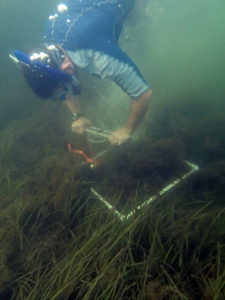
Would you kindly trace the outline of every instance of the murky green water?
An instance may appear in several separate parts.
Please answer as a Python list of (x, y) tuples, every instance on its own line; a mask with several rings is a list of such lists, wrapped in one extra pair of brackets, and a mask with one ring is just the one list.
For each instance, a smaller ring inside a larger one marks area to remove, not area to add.
[[(138, 65), (146, 78), (151, 83), (154, 94), (154, 106), (167, 104), (176, 101), (180, 102), (188, 97), (194, 98), (196, 102), (203, 101), (211, 107), (220, 109), (221, 104), (224, 109), (224, 76), (225, 62), (224, 58), (225, 48), (225, 37), (224, 22), (225, 4), (223, 0), (214, 1), (210, 0), (189, 1), (171, 0), (143, 0), (137, 3), (135, 11), (124, 31), (121, 41), (123, 46)], [(12, 63), (8, 60), (8, 52), (13, 49), (25, 49), (38, 41), (41, 37), (46, 19), (51, 10), (58, 1), (19, 1), (0, 1), (0, 13), (1, 27), (0, 31), (1, 47), (0, 55), (1, 63), (0, 81), (1, 85), (0, 93), (1, 123), (7, 122), (8, 117), (13, 119), (30, 112), (41, 104), (37, 103)], [(107, 105), (111, 106), (111, 112), (106, 112), (107, 118), (118, 110), (118, 106), (126, 96), (116, 88), (112, 88), (112, 83), (106, 83), (104, 89), (97, 93), (98, 102), (103, 110), (107, 110)], [(96, 96), (95, 87), (88, 85), (88, 90)], [(101, 84), (93, 79), (93, 86)], [(127, 104), (126, 99), (125, 101), (124, 108)]]
[[(225, 120), (225, 0), (137, 0), (135, 8), (124, 27), (120, 42), (123, 49), (132, 57), (153, 89), (153, 97), (149, 112), (134, 137), (135, 165), (129, 155), (130, 143), (119, 160), (124, 173), (117, 169), (118, 193), (124, 184), (131, 193), (131, 203), (136, 202), (136, 191), (129, 174), (125, 175), (130, 163), (130, 173), (140, 173), (149, 189), (147, 175), (152, 184), (160, 182), (160, 188), (164, 186), (164, 178), (169, 177), (162, 167), (176, 170), (177, 155), (201, 166), (199, 171), (161, 202), (147, 208), (127, 227), (119, 223), (90, 193), (81, 177), (80, 164), (82, 158), (68, 152), (67, 145), (70, 141), (75, 148), (77, 142), (70, 130), (70, 117), (64, 106), (59, 103), (39, 100), (33, 95), (8, 55), (14, 49), (25, 50), (41, 40), (46, 20), (54, 7), (60, 1), (52, 0), (0, 0), (0, 226), (0, 299), (11, 299), (113, 299), (180, 299), (224, 299), (225, 234), (224, 230), (225, 144), (224, 134)], [(126, 118), (129, 106), (129, 99), (114, 83), (81, 73), (87, 115), (97, 124), (108, 129), (116, 129)], [(102, 181), (108, 179), (108, 185), (105, 189), (113, 196), (114, 186), (107, 176), (113, 170), (106, 165), (106, 171), (102, 172)], [(146, 168), (146, 161), (152, 162), (152, 168)], [(112, 156), (108, 161), (116, 169)], [(163, 176), (159, 177), (157, 172), (159, 167)]]

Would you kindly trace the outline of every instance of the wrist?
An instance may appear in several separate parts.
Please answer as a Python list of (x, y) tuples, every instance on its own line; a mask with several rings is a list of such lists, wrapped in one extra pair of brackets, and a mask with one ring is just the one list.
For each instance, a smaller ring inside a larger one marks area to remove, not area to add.
[(133, 131), (130, 127), (131, 126), (126, 126), (128, 125), (124, 126), (124, 128), (127, 134), (131, 135)]
[(75, 121), (84, 116), (83, 115), (83, 114), (79, 112), (73, 112), (72, 115), (72, 120)]

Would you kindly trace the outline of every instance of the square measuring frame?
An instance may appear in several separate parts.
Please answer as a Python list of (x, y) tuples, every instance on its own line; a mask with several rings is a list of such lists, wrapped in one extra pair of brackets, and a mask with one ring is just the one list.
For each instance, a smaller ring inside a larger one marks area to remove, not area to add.
[[(185, 162), (189, 169), (187, 172), (175, 179), (166, 185), (162, 188), (155, 194), (151, 196), (142, 203), (133, 208), (129, 211), (125, 213), (121, 211), (114, 206), (102, 195), (93, 187), (90, 188), (92, 194), (110, 210), (114, 215), (118, 217), (120, 221), (125, 221), (129, 219), (133, 216), (139, 211), (146, 207), (154, 201), (159, 199), (166, 195), (169, 192), (176, 188), (178, 184), (199, 170), (199, 166), (195, 164), (188, 161)], [(100, 139), (100, 143), (106, 141), (111, 133), (112, 132), (95, 127), (90, 127), (87, 131), (89, 142), (93, 142), (93, 138)], [(98, 158), (105, 154), (109, 149), (99, 151), (94, 157), (94, 159)]]

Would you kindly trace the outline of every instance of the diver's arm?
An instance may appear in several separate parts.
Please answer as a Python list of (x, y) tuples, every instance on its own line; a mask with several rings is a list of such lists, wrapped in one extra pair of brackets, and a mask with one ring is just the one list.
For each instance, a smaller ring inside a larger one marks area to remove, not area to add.
[(129, 139), (132, 134), (139, 125), (143, 119), (147, 111), (147, 110), (150, 100), (152, 94), (152, 90), (149, 90), (143, 94), (138, 98), (134, 100), (131, 104), (130, 113), (127, 121), (123, 127), (113, 132), (109, 139), (112, 145), (120, 145), (122, 144)]
[(152, 93), (151, 89), (146, 92), (138, 98), (132, 101), (131, 105), (130, 112), (128, 119), (124, 127), (125, 128), (132, 134), (141, 122), (145, 115), (149, 104)]
[(80, 96), (78, 95), (70, 95), (66, 98), (65, 103), (66, 105), (71, 112), (72, 113), (77, 113), (81, 114), (83, 110), (82, 109), (81, 105)]
[(83, 116), (82, 117), (83, 110), (81, 105), (80, 96), (78, 95), (70, 95), (66, 98), (65, 103), (66, 105), (71, 112), (71, 113), (79, 115), (77, 116), (79, 117), (75, 120), (73, 122), (71, 127), (73, 132), (81, 134), (85, 133), (86, 128), (90, 126), (91, 124), (90, 120), (89, 120)]

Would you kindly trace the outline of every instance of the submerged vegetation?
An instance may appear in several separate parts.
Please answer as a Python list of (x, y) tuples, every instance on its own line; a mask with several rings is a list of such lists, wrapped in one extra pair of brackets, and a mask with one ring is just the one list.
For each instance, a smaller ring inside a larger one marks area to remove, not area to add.
[[(1, 225), (0, 236), (0, 299), (69, 299), (131, 299), (146, 300), (187, 299), (220, 300), (225, 299), (225, 213), (224, 205), (225, 183), (225, 163), (222, 159), (210, 161), (206, 164), (201, 164), (200, 171), (181, 184), (178, 188), (163, 199), (154, 202), (143, 211), (126, 222), (122, 222), (116, 217), (90, 193), (87, 183), (81, 175), (81, 158), (67, 151), (67, 143), (73, 140), (74, 146), (82, 144), (70, 132), (60, 108), (56, 107), (54, 111), (46, 108), (35, 118), (14, 122), (1, 132), (1, 142), (0, 221)], [(169, 161), (174, 159), (175, 153), (186, 159), (184, 142), (178, 141), (177, 137), (160, 141), (151, 145), (151, 140), (143, 140), (142, 146), (152, 153), (149, 149), (157, 149), (155, 156), (151, 154), (151, 160)], [(42, 123), (41, 117), (50, 120)], [(137, 158), (136, 167), (141, 167)]]
[[(206, 300), (225, 300), (225, 147), (224, 130), (225, 126), (224, 111), (224, 0), (214, 1), (184, 1), (136, 0), (141, 15), (132, 15), (131, 26), (126, 25), (121, 41), (122, 47), (136, 62), (147, 81), (151, 83), (154, 92), (151, 109), (134, 140), (137, 145), (137, 160), (119, 160), (119, 170), (113, 182), (109, 175), (115, 166), (110, 153), (108, 159), (109, 165), (102, 164), (94, 178), (81, 165), (83, 158), (67, 151), (67, 144), (87, 150), (85, 142), (70, 132), (70, 117), (64, 108), (54, 103), (37, 101), (8, 60), (8, 51), (15, 49), (25, 49), (37, 42), (42, 33), (44, 23), (56, 1), (35, 1), (29, 6), (26, 1), (0, 1), (1, 41), (0, 138), (0, 300), (7, 300)], [(90, 181), (101, 180), (107, 185), (104, 190), (111, 194), (126, 183), (127, 193), (139, 194), (140, 198), (145, 198), (155, 187), (147, 183), (141, 192), (123, 170), (138, 171), (138, 175), (145, 173), (161, 187), (168, 174), (161, 169), (163, 176), (154, 177), (160, 164), (176, 175), (182, 164), (172, 170), (179, 157), (200, 165), (200, 171), (191, 176), (163, 198), (156, 201), (125, 222), (121, 221), (90, 193)], [(107, 124), (108, 129), (116, 128), (126, 115), (129, 100), (115, 86), (81, 74), (85, 104), (92, 101), (86, 112), (98, 127)], [(127, 147), (129, 157), (130, 143)]]

